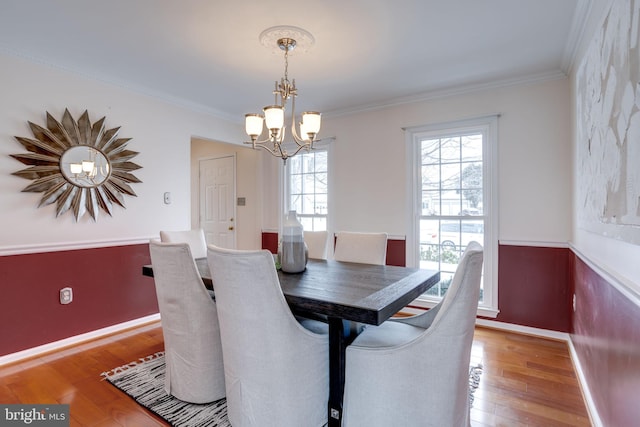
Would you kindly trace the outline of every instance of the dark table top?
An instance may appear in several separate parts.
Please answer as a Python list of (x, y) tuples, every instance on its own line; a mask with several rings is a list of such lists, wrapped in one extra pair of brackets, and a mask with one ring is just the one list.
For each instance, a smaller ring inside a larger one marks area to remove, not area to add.
[[(379, 325), (437, 283), (441, 279), (438, 271), (392, 266), (384, 266), (341, 262), (330, 260), (309, 260), (306, 270), (302, 273), (290, 274), (278, 271), (279, 278), (284, 295), (292, 310), (300, 312), (311, 312), (337, 318), (375, 325)], [(195, 260), (206, 287), (212, 289), (212, 282), (206, 258)], [(152, 266), (143, 266), (143, 275), (153, 276)]]

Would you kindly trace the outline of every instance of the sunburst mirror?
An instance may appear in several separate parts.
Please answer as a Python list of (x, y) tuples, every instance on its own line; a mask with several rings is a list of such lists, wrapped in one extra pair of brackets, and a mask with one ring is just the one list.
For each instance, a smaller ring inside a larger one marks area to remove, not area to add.
[(28, 122), (35, 139), (20, 137), (14, 137), (30, 152), (25, 154), (14, 154), (10, 156), (31, 167), (12, 173), (14, 175), (34, 181), (21, 191), (26, 192), (44, 192), (38, 207), (56, 202), (56, 217), (71, 209), (77, 222), (86, 212), (96, 221), (100, 208), (111, 216), (114, 204), (125, 207), (124, 195), (137, 196), (129, 184), (142, 182), (130, 172), (142, 167), (129, 161), (139, 153), (125, 149), (131, 138), (118, 138), (119, 127), (105, 130), (104, 117), (92, 125), (86, 110), (76, 122), (66, 108), (61, 123), (50, 114), (46, 112), (47, 128)]

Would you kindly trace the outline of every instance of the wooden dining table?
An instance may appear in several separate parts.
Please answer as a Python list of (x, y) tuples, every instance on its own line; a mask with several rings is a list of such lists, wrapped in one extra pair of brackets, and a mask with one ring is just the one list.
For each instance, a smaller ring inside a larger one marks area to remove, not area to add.
[[(345, 361), (346, 347), (356, 338), (350, 323), (355, 322), (373, 325), (380, 325), (438, 282), (440, 278), (439, 271), (393, 266), (387, 266), (351, 263), (328, 260), (309, 260), (303, 273), (290, 274), (278, 270), (282, 291), (292, 311), (298, 315), (319, 316), (327, 321), (329, 337), (329, 371), (328, 426), (332, 427), (341, 426), (343, 397), (345, 378)], [(206, 258), (196, 259), (196, 264), (206, 288), (213, 289), (210, 271)], [(153, 269), (151, 265), (144, 265), (142, 274), (153, 277)]]

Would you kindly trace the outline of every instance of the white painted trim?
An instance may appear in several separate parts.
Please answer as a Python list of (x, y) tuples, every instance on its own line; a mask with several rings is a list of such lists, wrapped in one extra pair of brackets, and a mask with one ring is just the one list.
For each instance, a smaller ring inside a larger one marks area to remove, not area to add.
[(148, 244), (150, 240), (159, 238), (159, 236), (151, 236), (149, 237), (139, 237), (127, 239), (112, 239), (85, 241), (39, 244), (0, 247), (0, 256), (41, 253), (86, 249), (143, 244)]
[(572, 243), (569, 248), (590, 268), (604, 280), (616, 289), (637, 306), (640, 307), (640, 294), (631, 287), (631, 285), (627, 285), (623, 279), (616, 277), (613, 273), (609, 273), (603, 266), (601, 266), (595, 261), (588, 257), (582, 252), (576, 248)]
[(65, 347), (81, 343), (135, 327), (141, 326), (148, 323), (160, 320), (160, 314), (156, 313), (151, 315), (107, 327), (46, 344), (3, 356), (0, 357), (0, 366), (36, 356), (49, 352), (59, 350)]
[(389, 234), (388, 236), (388, 240), (401, 241), (406, 241), (406, 236), (404, 235), (397, 235)]
[(570, 356), (577, 374), (589, 416), (591, 422), (593, 427), (604, 427), (604, 426), (598, 412), (581, 364), (572, 340), (570, 338), (568, 342), (570, 352)]
[(483, 137), (482, 162), (484, 182), (483, 188), (484, 212), (481, 218), (484, 222), (484, 239), (481, 243), (484, 247), (484, 271), (483, 275), (484, 287), (483, 303), (481, 307), (482, 315), (495, 318), (499, 311), (498, 302), (499, 285), (498, 278), (498, 262), (499, 250), (498, 243), (499, 203), (498, 184), (499, 180), (497, 164), (498, 154), (498, 123), (501, 113), (492, 113), (486, 115), (464, 118), (453, 121), (406, 127), (401, 128), (405, 132), (406, 166), (410, 190), (406, 191), (405, 207), (412, 210), (407, 216), (407, 230), (406, 263), (408, 267), (420, 267), (418, 242), (419, 236), (419, 223), (422, 217), (422, 209), (419, 204), (422, 199), (421, 193), (420, 152), (421, 141), (427, 138), (440, 137), (444, 134), (455, 135), (464, 132), (482, 133)]
[(347, 116), (353, 114), (371, 111), (375, 111), (396, 106), (428, 101), (456, 96), (471, 94), (476, 92), (515, 86), (534, 84), (554, 80), (565, 79), (568, 77), (562, 70), (532, 74), (526, 76), (485, 83), (465, 85), (459, 85), (453, 88), (450, 88), (414, 94), (409, 96), (390, 99), (382, 103), (377, 103), (362, 105), (357, 107), (324, 111), (322, 116), (330, 118)]
[(500, 239), (498, 244), (505, 246), (521, 246), (538, 247), (561, 248), (569, 248), (569, 244), (566, 242), (559, 242), (537, 241), (530, 241), (508, 240), (504, 240)]
[(476, 319), (476, 325), (485, 327), (528, 335), (536, 336), (563, 341), (570, 341), (570, 335), (567, 333), (544, 329), (525, 326), (503, 322), (496, 321), (485, 319)]

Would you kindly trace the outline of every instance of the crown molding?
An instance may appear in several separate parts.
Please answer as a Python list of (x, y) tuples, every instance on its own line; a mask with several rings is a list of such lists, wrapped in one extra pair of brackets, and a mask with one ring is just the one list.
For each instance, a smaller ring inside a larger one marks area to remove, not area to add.
[(404, 97), (393, 98), (385, 101), (377, 102), (345, 109), (339, 109), (323, 112), (323, 116), (328, 117), (339, 117), (364, 112), (379, 110), (397, 106), (428, 101), (444, 98), (463, 95), (476, 92), (513, 86), (525, 85), (567, 78), (567, 74), (560, 70), (534, 74), (524, 76), (493, 81), (489, 82), (457, 86), (449, 88), (423, 92)]

